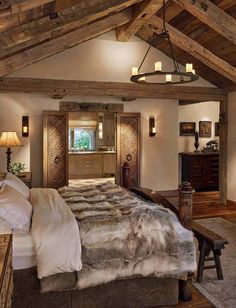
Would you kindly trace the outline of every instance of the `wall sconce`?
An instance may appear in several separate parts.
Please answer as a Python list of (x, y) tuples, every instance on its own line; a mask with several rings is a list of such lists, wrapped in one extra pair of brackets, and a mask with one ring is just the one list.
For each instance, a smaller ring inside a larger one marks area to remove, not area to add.
[(98, 137), (101, 141), (103, 138), (103, 117), (99, 116), (98, 129)]
[(29, 135), (29, 117), (27, 116), (22, 116), (22, 136), (24, 137), (28, 137)]
[(154, 116), (150, 116), (149, 119), (149, 136), (152, 137), (156, 135), (156, 129), (155, 118)]

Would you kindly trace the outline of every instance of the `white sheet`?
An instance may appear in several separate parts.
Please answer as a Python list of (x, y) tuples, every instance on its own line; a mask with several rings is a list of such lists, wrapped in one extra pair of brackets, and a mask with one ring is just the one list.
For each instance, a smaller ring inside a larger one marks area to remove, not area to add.
[(33, 207), (33, 213), (31, 230), (36, 252), (37, 268), (38, 279), (58, 273), (80, 271), (82, 266), (81, 255), (81, 246), (79, 229), (74, 215), (56, 190), (54, 189), (32, 188), (30, 196), (30, 201)]
[(13, 233), (13, 269), (15, 270), (20, 269), (24, 269), (36, 266), (36, 262), (34, 246), (31, 233), (22, 232), (18, 231), (15, 231), (10, 228), (7, 223), (0, 218), (0, 234), (9, 234)]

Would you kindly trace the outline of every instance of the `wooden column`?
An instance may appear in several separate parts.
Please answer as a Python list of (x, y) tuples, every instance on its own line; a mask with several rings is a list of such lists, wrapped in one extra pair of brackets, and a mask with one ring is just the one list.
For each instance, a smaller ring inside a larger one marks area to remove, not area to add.
[(190, 229), (191, 229), (192, 211), (192, 206), (193, 202), (192, 198), (194, 190), (189, 182), (183, 182), (181, 186), (180, 184), (179, 191), (179, 219), (181, 223), (185, 228)]
[(219, 165), (219, 193), (220, 203), (226, 205), (227, 203), (227, 159), (228, 149), (227, 151), (228, 146), (227, 141), (228, 143), (228, 104), (227, 97), (226, 97), (220, 101), (220, 117), (219, 121), (220, 125), (220, 144)]
[[(194, 190), (189, 182), (184, 182), (180, 185), (179, 190), (179, 219), (181, 223), (185, 228), (190, 229), (191, 229), (192, 214), (193, 196)], [(184, 301), (188, 301), (192, 300), (192, 294), (191, 287), (193, 275), (193, 273), (188, 273), (187, 281), (183, 280), (179, 280), (179, 298)]]

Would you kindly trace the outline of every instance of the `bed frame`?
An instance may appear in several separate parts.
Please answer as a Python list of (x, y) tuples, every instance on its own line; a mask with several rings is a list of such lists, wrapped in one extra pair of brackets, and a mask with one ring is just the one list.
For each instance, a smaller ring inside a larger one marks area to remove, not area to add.
[[(36, 268), (20, 270), (14, 271), (14, 288), (12, 308), (17, 308), (21, 307), (28, 308), (93, 308), (129, 308), (134, 307), (138, 308), (168, 305), (176, 305), (179, 298), (186, 301), (191, 299), (191, 292), (190, 288), (191, 280), (191, 272), (189, 275), (187, 281), (173, 278), (139, 277), (127, 279), (116, 280), (106, 284), (81, 290), (72, 290), (57, 292), (40, 293), (40, 284), (37, 278)], [(130, 188), (131, 191), (145, 199), (156, 203), (160, 203), (174, 212), (185, 227), (190, 228), (192, 208), (192, 195), (193, 191), (189, 183), (185, 183), (178, 189), (179, 201), (177, 207), (157, 192), (143, 188)]]

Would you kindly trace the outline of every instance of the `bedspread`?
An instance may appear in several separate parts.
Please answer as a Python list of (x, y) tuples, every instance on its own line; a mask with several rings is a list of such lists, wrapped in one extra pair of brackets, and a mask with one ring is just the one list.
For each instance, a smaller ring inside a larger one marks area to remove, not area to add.
[(140, 275), (145, 276), (154, 275), (158, 277), (181, 277), (189, 271), (195, 271), (196, 267), (196, 260), (195, 249), (192, 232), (182, 227), (174, 213), (160, 205), (155, 204), (142, 200), (130, 192), (112, 183), (106, 183), (97, 186), (90, 185), (78, 188), (66, 187), (59, 189), (59, 193), (66, 202), (76, 217), (79, 226), (82, 246), (82, 268), (77, 274), (77, 288), (84, 288), (108, 282), (118, 278), (131, 277)]

